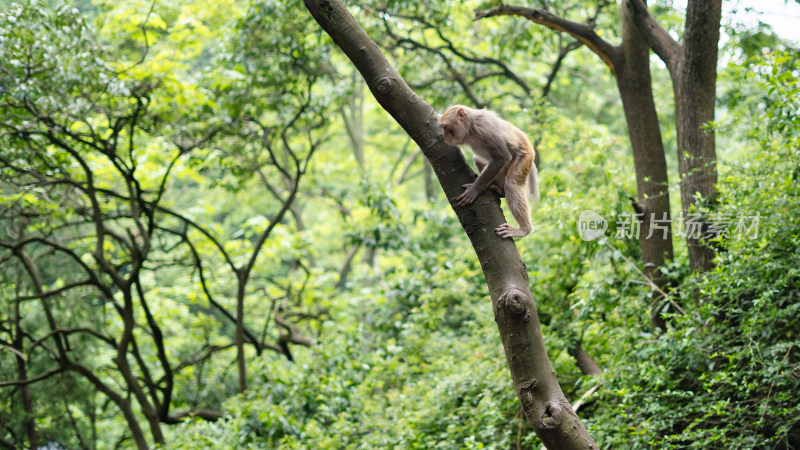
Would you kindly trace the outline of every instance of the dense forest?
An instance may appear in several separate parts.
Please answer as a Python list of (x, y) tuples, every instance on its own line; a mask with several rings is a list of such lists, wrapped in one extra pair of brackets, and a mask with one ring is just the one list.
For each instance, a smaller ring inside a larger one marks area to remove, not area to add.
[[(0, 448), (94, 449), (119, 448), (545, 448), (800, 448), (800, 45), (758, 19), (767, 17), (735, 0), (397, 1), (157, 0), (0, 0)], [(512, 217), (505, 199), (489, 189), (468, 206), (454, 201), (475, 176), (468, 145), (460, 150), (445, 143), (436, 117), (454, 103), (492, 110), (527, 133), (536, 154), (541, 199), (531, 205), (532, 234), (515, 240), (495, 236), (494, 228)], [(779, 7), (800, 5), (798, 0), (775, 0)]]

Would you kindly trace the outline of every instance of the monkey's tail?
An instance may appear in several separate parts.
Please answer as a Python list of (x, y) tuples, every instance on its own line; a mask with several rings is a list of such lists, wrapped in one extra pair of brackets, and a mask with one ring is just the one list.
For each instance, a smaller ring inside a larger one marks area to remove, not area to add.
[(534, 203), (540, 201), (540, 195), (538, 183), (538, 170), (535, 164), (533, 164), (529, 173), (527, 182), (529, 190), (530, 196), (533, 199)]

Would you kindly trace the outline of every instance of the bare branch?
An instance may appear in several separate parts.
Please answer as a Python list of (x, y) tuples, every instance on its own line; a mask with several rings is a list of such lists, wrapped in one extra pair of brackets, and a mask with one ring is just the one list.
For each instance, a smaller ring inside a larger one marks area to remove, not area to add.
[[(201, 286), (205, 295), (211, 306), (215, 308), (234, 324), (236, 321), (235, 317), (226, 310), (220, 303), (216, 301), (210, 290), (201, 257), (195, 246), (188, 237), (185, 231), (182, 232), (163, 227), (157, 227), (161, 230), (179, 236), (184, 243), (188, 246), (193, 258), (195, 268), (197, 268)], [(255, 347), (257, 352), (261, 352), (262, 346), (259, 341), (251, 331), (245, 327), (244, 334)]]
[(63, 372), (65, 369), (62, 367), (57, 367), (37, 376), (23, 380), (0, 381), (0, 387), (11, 386), (15, 386), (26, 385), (41, 381), (59, 373)]
[[(103, 293), (105, 298), (117, 305), (113, 300), (113, 294), (108, 287), (101, 283), (96, 274), (73, 250), (60, 244), (41, 237), (27, 237), (15, 242), (10, 242), (0, 241), (0, 247), (5, 247), (15, 252), (27, 245), (35, 242), (48, 246), (57, 251), (65, 253), (69, 257), (84, 270), (89, 277), (91, 284), (95, 286)], [(38, 298), (47, 297), (43, 292), (35, 296)]]
[(401, 37), (392, 31), (385, 15), (383, 22), (387, 34), (399, 44), (404, 44), (413, 49), (420, 49), (436, 55), (440, 58), (447, 68), (453, 80), (459, 84), (472, 103), (478, 108), (486, 106), (487, 102), (480, 100), (473, 91), (471, 86), (485, 77), (484, 76), (468, 81), (462, 72), (457, 69), (443, 50), (447, 50), (454, 55), (464, 61), (476, 64), (495, 66), (501, 69), (496, 74), (503, 75), (515, 83), (528, 95), (531, 91), (530, 87), (503, 62), (495, 58), (471, 56), (458, 49), (442, 32), (439, 28), (421, 18), (411, 16), (397, 15), (399, 17), (419, 23), (426, 29), (430, 29), (434, 31), (445, 45), (436, 47), (425, 44), (407, 37)]
[(53, 335), (58, 334), (65, 336), (75, 333), (86, 333), (95, 337), (107, 343), (113, 347), (116, 345), (113, 338), (104, 335), (96, 330), (85, 327), (76, 327), (72, 328), (59, 328), (51, 331), (42, 337), (33, 342), (28, 350), (29, 355), (32, 350)]
[(205, 409), (191, 409), (168, 416), (164, 423), (175, 424), (180, 422), (184, 419), (190, 417), (198, 417), (208, 421), (214, 422), (220, 419), (224, 416), (223, 412)]
[(288, 322), (276, 311), (275, 318), (276, 323), (285, 329), (288, 333), (281, 336), (278, 340), (310, 347), (317, 345), (314, 340), (304, 335), (297, 326)]
[(618, 48), (601, 38), (594, 30), (590, 24), (577, 22), (565, 19), (541, 8), (531, 8), (519, 6), (501, 4), (493, 8), (486, 10), (476, 10), (474, 19), (479, 20), (484, 18), (505, 15), (512, 15), (523, 16), (536, 23), (544, 25), (552, 29), (569, 33), (597, 54), (608, 66), (616, 76), (616, 68), (619, 64), (620, 53)]
[(51, 297), (54, 296), (59, 295), (74, 288), (85, 286), (97, 286), (93, 280), (85, 280), (80, 282), (71, 283), (57, 289), (32, 295), (20, 296), (15, 299), (21, 301), (31, 300)]
[(565, 57), (572, 51), (578, 48), (583, 44), (579, 41), (574, 41), (559, 49), (559, 54), (556, 60), (553, 64), (544, 87), (542, 89), (541, 97), (544, 98), (548, 96), (553, 83)]
[(669, 34), (650, 14), (644, 1), (642, 0), (629, 0), (623, 3), (624, 7), (628, 9), (639, 31), (646, 39), (648, 44), (666, 65), (671, 73), (673, 73), (680, 53), (681, 44), (673, 39)]
[[(219, 351), (227, 349), (232, 347), (236, 344), (233, 343), (223, 345), (211, 345), (207, 346), (205, 350), (199, 355), (193, 358), (182, 361), (174, 367), (173, 372), (172, 370), (173, 375), (177, 374), (184, 369), (204, 361), (210, 357), (213, 354)], [(159, 379), (159, 384), (161, 381)]]
[(156, 0), (153, 0), (143, 22), (139, 26), (143, 36), (145, 48), (144, 49), (139, 60), (134, 63), (130, 66), (124, 69), (119, 72), (120, 74), (125, 73), (129, 71), (135, 67), (143, 63), (149, 51), (150, 46), (147, 34), (147, 23), (152, 15)]

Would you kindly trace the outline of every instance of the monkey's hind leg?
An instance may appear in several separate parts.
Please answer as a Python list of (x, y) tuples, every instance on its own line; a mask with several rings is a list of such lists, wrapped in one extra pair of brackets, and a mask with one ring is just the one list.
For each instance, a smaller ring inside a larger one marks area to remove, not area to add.
[[(505, 185), (505, 191), (507, 202), (512, 214), (520, 227), (513, 227), (506, 223), (501, 225), (495, 229), (496, 234), (502, 238), (518, 238), (528, 235), (533, 229), (530, 217), (529, 202), (525, 181), (527, 177), (527, 173), (521, 176), (514, 176), (519, 174), (509, 173)], [(519, 179), (523, 180), (520, 184)]]

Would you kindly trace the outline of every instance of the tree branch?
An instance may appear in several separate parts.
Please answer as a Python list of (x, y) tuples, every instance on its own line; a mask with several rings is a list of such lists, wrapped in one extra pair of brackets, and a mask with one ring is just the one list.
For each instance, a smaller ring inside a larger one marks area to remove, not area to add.
[(560, 47), (559, 54), (556, 60), (553, 64), (544, 87), (542, 88), (541, 97), (544, 98), (548, 96), (553, 83), (562, 65), (564, 60), (568, 54), (582, 45), (581, 41), (573, 41), (565, 46), (561, 43)]
[(61, 367), (57, 367), (37, 376), (21, 380), (0, 381), (0, 387), (11, 386), (15, 386), (26, 385), (41, 381), (59, 373), (64, 372), (65, 368)]
[(92, 280), (85, 280), (79, 282), (71, 283), (57, 289), (31, 295), (27, 295), (21, 296), (16, 298), (16, 300), (22, 301), (38, 299), (47, 298), (59, 295), (74, 288), (86, 286), (96, 286), (96, 283)]
[[(193, 264), (198, 271), (199, 279), (202, 289), (210, 305), (215, 308), (229, 320), (235, 324), (237, 319), (225, 309), (223, 305), (217, 302), (210, 290), (205, 274), (205, 270), (199, 253), (195, 246), (190, 240), (186, 231), (178, 231), (163, 227), (158, 227), (163, 231), (173, 234), (180, 237), (182, 242), (188, 246), (193, 259)], [(245, 328), (244, 333), (255, 347), (258, 354), (261, 353), (262, 347), (259, 341), (249, 329)]]
[(501, 4), (495, 7), (485, 10), (475, 10), (474, 20), (479, 20), (484, 18), (505, 15), (512, 15), (523, 16), (536, 23), (544, 25), (552, 29), (569, 33), (593, 51), (605, 62), (616, 76), (616, 68), (619, 64), (620, 53), (618, 48), (603, 39), (596, 33), (591, 25), (565, 19), (541, 8), (531, 8), (519, 6)]
[(316, 343), (313, 339), (306, 336), (301, 332), (297, 326), (288, 322), (276, 311), (275, 314), (275, 320), (277, 324), (287, 330), (288, 334), (283, 335), (278, 339), (283, 342), (288, 342), (308, 347), (312, 347), (316, 345)]
[(69, 360), (66, 360), (62, 362), (62, 367), (67, 370), (78, 373), (90, 382), (96, 389), (104, 394), (115, 404), (119, 407), (125, 419), (139, 449), (143, 450), (148, 448), (146, 441), (138, 420), (131, 406), (130, 400), (112, 389), (90, 370), (84, 366)]
[(505, 76), (516, 84), (528, 95), (531, 91), (529, 86), (503, 62), (495, 58), (474, 56), (469, 55), (461, 51), (444, 35), (440, 29), (431, 23), (419, 17), (400, 15), (393, 16), (398, 17), (418, 23), (425, 29), (433, 30), (445, 45), (435, 47), (414, 40), (409, 37), (402, 37), (393, 32), (389, 25), (389, 12), (384, 12), (383, 21), (386, 32), (397, 44), (404, 44), (414, 49), (419, 49), (429, 52), (438, 56), (446, 66), (453, 80), (462, 87), (465, 93), (477, 108), (482, 108), (489, 103), (479, 99), (470, 86), (487, 77), (479, 76), (470, 81), (453, 65), (450, 59), (442, 50), (446, 50), (462, 60), (473, 64), (494, 66), (500, 69), (497, 73)]
[(648, 44), (666, 65), (670, 73), (674, 73), (681, 49), (681, 44), (674, 40), (669, 34), (650, 14), (644, 1), (642, 0), (630, 0), (623, 3), (624, 7), (628, 8), (637, 27), (640, 32), (646, 39)]
[(182, 411), (169, 416), (164, 422), (170, 424), (175, 424), (179, 423), (184, 419), (188, 417), (198, 417), (208, 421), (214, 422), (220, 419), (224, 416), (223, 412), (205, 409), (192, 409), (190, 410)]

